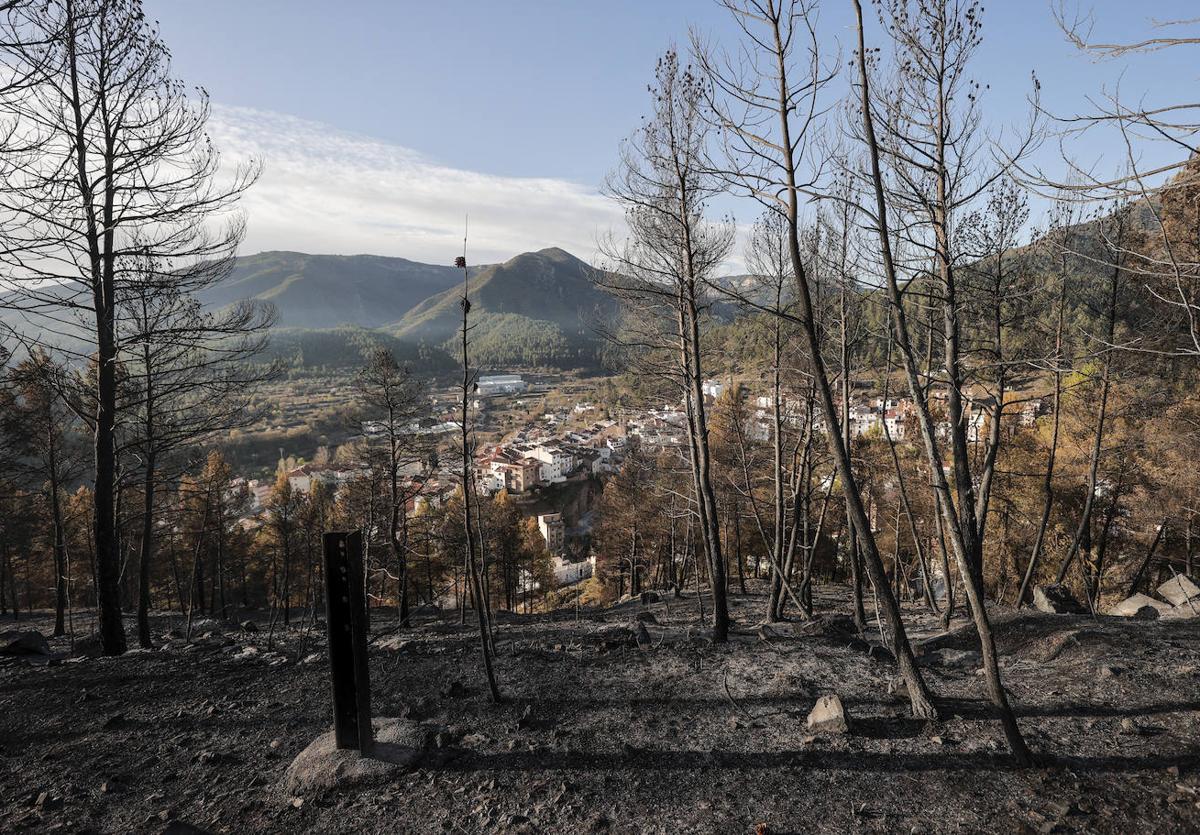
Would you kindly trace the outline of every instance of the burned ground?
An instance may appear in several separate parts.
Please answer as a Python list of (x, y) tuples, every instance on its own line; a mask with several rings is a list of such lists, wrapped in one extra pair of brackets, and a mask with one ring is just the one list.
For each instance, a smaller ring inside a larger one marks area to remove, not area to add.
[[(1005, 678), (1039, 767), (1021, 770), (1008, 763), (1000, 726), (990, 716), (970, 628), (941, 636), (933, 618), (917, 609), (906, 610), (945, 720), (933, 725), (911, 718), (890, 662), (871, 655), (836, 616), (767, 631), (743, 626), (726, 646), (713, 646), (697, 625), (696, 600), (691, 597), (650, 604), (649, 646), (636, 644), (637, 603), (598, 612), (499, 620), (497, 669), (506, 702), (490, 705), (478, 671), (477, 631), (429, 616), (407, 633), (376, 615), (371, 653), (374, 714), (423, 724), (427, 749), (417, 767), (381, 781), (299, 797), (284, 791), (283, 776), (294, 757), (329, 726), (329, 688), (320, 632), (287, 634), (268, 651), (266, 634), (200, 623), (194, 641), (172, 640), (161, 649), (116, 659), (0, 660), (0, 831), (161, 832), (187, 824), (208, 831), (451, 832), (752, 832), (758, 823), (770, 832), (1134, 832), (1191, 832), (1200, 826), (1200, 623), (998, 612), (997, 632)], [(851, 720), (847, 735), (813, 734), (804, 721), (818, 696), (838, 693)], [(743, 625), (757, 622), (764, 600), (753, 594), (734, 598), (733, 616)], [(827, 587), (817, 601), (822, 611), (835, 612), (845, 590)]]

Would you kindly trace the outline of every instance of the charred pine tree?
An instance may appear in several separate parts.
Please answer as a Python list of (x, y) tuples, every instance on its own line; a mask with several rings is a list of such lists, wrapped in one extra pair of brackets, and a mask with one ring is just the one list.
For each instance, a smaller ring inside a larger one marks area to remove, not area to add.
[(684, 396), (688, 426), (688, 447), (700, 539), (706, 558), (714, 609), (713, 619), (714, 641), (725, 642), (729, 627), (726, 568), (720, 534), (720, 515), (713, 481), (708, 409), (703, 389), (705, 364), (701, 333), (709, 302), (705, 287), (732, 247), (732, 225), (707, 221), (707, 202), (721, 190), (704, 165), (710, 128), (703, 116), (704, 99), (701, 81), (689, 68), (680, 67), (676, 52), (668, 51), (657, 63), (652, 117), (623, 145), (621, 167), (607, 179), (606, 192), (623, 207), (630, 238), (622, 246), (608, 245), (605, 253), (616, 269), (599, 280), (627, 309), (638, 308), (645, 327), (635, 339), (655, 345), (666, 373)]
[[(938, 715), (929, 690), (917, 666), (898, 605), (892, 593), (842, 433), (842, 423), (825, 357), (811, 278), (803, 257), (800, 236), (802, 198), (813, 192), (813, 178), (822, 161), (812, 159), (821, 95), (833, 73), (823, 65), (810, 6), (796, 0), (722, 0), (742, 33), (746, 60), (737, 60), (715, 53), (700, 42), (693, 44), (703, 67), (710, 94), (711, 118), (720, 126), (725, 160), (714, 173), (738, 190), (781, 212), (787, 221), (788, 253), (795, 282), (797, 307), (795, 318), (814, 381), (826, 440), (848, 499), (849, 523), (854, 527), (868, 575), (879, 593), (882, 615), (887, 622), (891, 648), (908, 689), (913, 714), (932, 719)], [(807, 62), (793, 78), (795, 56), (803, 50)]]
[(456, 259), (456, 266), (464, 270), (463, 294), (460, 301), (461, 317), (460, 342), (462, 368), (460, 441), (461, 445), (461, 482), (466, 571), (475, 605), (480, 635), (481, 656), (486, 680), (492, 702), (498, 704), (502, 699), (493, 670), (489, 615), (490, 604), (485, 593), (476, 556), (477, 542), (472, 507), (475, 488), (473, 473), (474, 453), (469, 418), (470, 397), (475, 388), (475, 375), (469, 363), (469, 316), (471, 305), (469, 294), (469, 273), (465, 255)]
[(387, 540), (396, 573), (398, 617), (402, 628), (408, 625), (409, 617), (408, 503), (416, 494), (416, 489), (403, 483), (401, 477), (403, 469), (427, 460), (427, 451), (417, 441), (411, 425), (419, 415), (420, 397), (416, 382), (408, 368), (400, 363), (391, 351), (381, 347), (372, 352), (365, 367), (357, 374), (356, 384), (367, 418), (380, 431), (363, 434), (379, 436), (380, 456), (368, 456), (369, 463), (380, 465), (387, 488)]
[[(991, 477), (973, 467), (969, 447), (962, 341), (963, 301), (959, 298), (957, 241), (954, 216), (1006, 172), (979, 174), (976, 132), (979, 122), (974, 84), (966, 75), (969, 60), (980, 42), (980, 9), (973, 3), (963, 5), (945, 0), (914, 5), (906, 0), (893, 0), (880, 8), (886, 30), (893, 41), (896, 86), (881, 94), (872, 90), (861, 3), (854, 0), (857, 28), (856, 89), (862, 141), (868, 157), (868, 175), (875, 201), (867, 212), (877, 239), (894, 335), (917, 416), (947, 538), (954, 555), (979, 637), (989, 692), (1015, 760), (1027, 766), (1032, 760), (1003, 687), (982, 585), (983, 525), (987, 512), (976, 487)], [(912, 246), (925, 253), (938, 288), (942, 317), (944, 391), (954, 491), (947, 478), (946, 454), (920, 374), (901, 283), (901, 267), (893, 243), (892, 215), (898, 216)]]
[(226, 248), (226, 236), (215, 223), (254, 179), (255, 168), (242, 168), (217, 181), (218, 156), (205, 131), (210, 107), (203, 91), (191, 91), (173, 77), (169, 51), (138, 0), (50, 0), (16, 7), (5, 18), (3, 36), (6, 64), (32, 82), (4, 92), (0, 106), (18, 141), (10, 144), (2, 161), (4, 186), (0, 207), (0, 258), (16, 304), (33, 323), (27, 337), (35, 342), (65, 336), (74, 340), (76, 356), (94, 362), (93, 399), (94, 482), (92, 523), (98, 593), (100, 638), (104, 654), (121, 654), (126, 648), (119, 587), (121, 565), (117, 513), (118, 304), (131, 257), (140, 253), (160, 261), (164, 271), (203, 261)]

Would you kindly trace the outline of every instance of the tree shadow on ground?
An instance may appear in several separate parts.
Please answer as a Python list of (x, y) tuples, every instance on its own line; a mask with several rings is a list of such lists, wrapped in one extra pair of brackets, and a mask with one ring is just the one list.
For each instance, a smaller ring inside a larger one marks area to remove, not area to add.
[[(431, 767), (435, 770), (454, 772), (519, 771), (526, 772), (643, 770), (648, 771), (676, 771), (803, 769), (874, 773), (927, 773), (973, 771), (1021, 771), (1004, 752), (960, 752), (946, 751), (904, 754), (823, 749), (815, 747), (806, 750), (764, 751), (682, 750), (639, 749), (616, 752), (575, 750), (490, 753), (464, 752)], [(1171, 766), (1190, 769), (1200, 766), (1200, 753), (1193, 750), (1181, 755), (1158, 754), (1138, 756), (1037, 756), (1038, 766), (1042, 768), (1067, 768), (1080, 773), (1128, 773), (1161, 770)]]

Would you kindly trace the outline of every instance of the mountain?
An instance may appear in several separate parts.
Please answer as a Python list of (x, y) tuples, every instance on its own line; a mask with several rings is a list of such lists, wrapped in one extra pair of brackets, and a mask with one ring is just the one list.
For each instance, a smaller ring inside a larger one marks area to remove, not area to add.
[[(567, 332), (577, 332), (597, 306), (611, 307), (610, 298), (593, 282), (593, 267), (558, 247), (518, 255), (503, 263), (482, 268), (471, 282), (472, 314), (513, 314), (533, 320), (551, 322)], [(441, 341), (451, 335), (460, 325), (460, 289), (456, 287), (431, 297), (411, 309), (392, 329), (401, 338)]]
[[(594, 268), (560, 248), (552, 248), (521, 254), (503, 263), (480, 268), (471, 283), (472, 347), (480, 361), (492, 365), (591, 365), (599, 358), (600, 340), (593, 327), (596, 321), (609, 318), (617, 308), (611, 297), (596, 285)], [(411, 309), (400, 321), (387, 329), (402, 341), (450, 346), (461, 323), (460, 289), (455, 287), (432, 296)]]
[(395, 323), (422, 301), (446, 290), (462, 280), (461, 272), (453, 267), (424, 264), (400, 258), (366, 255), (347, 256), (313, 255), (294, 252), (265, 252), (238, 258), (228, 279), (203, 295), (202, 302), (218, 308), (240, 299), (255, 299), (274, 303), (279, 313), (279, 327), (321, 329), (333, 328), (345, 324), (373, 328)]

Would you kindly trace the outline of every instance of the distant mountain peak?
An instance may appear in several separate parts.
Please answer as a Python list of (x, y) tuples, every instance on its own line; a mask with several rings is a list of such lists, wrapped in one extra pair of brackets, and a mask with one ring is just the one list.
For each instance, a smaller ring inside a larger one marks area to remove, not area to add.
[(560, 247), (549, 247), (537, 251), (535, 254), (553, 260), (576, 262), (582, 260)]

